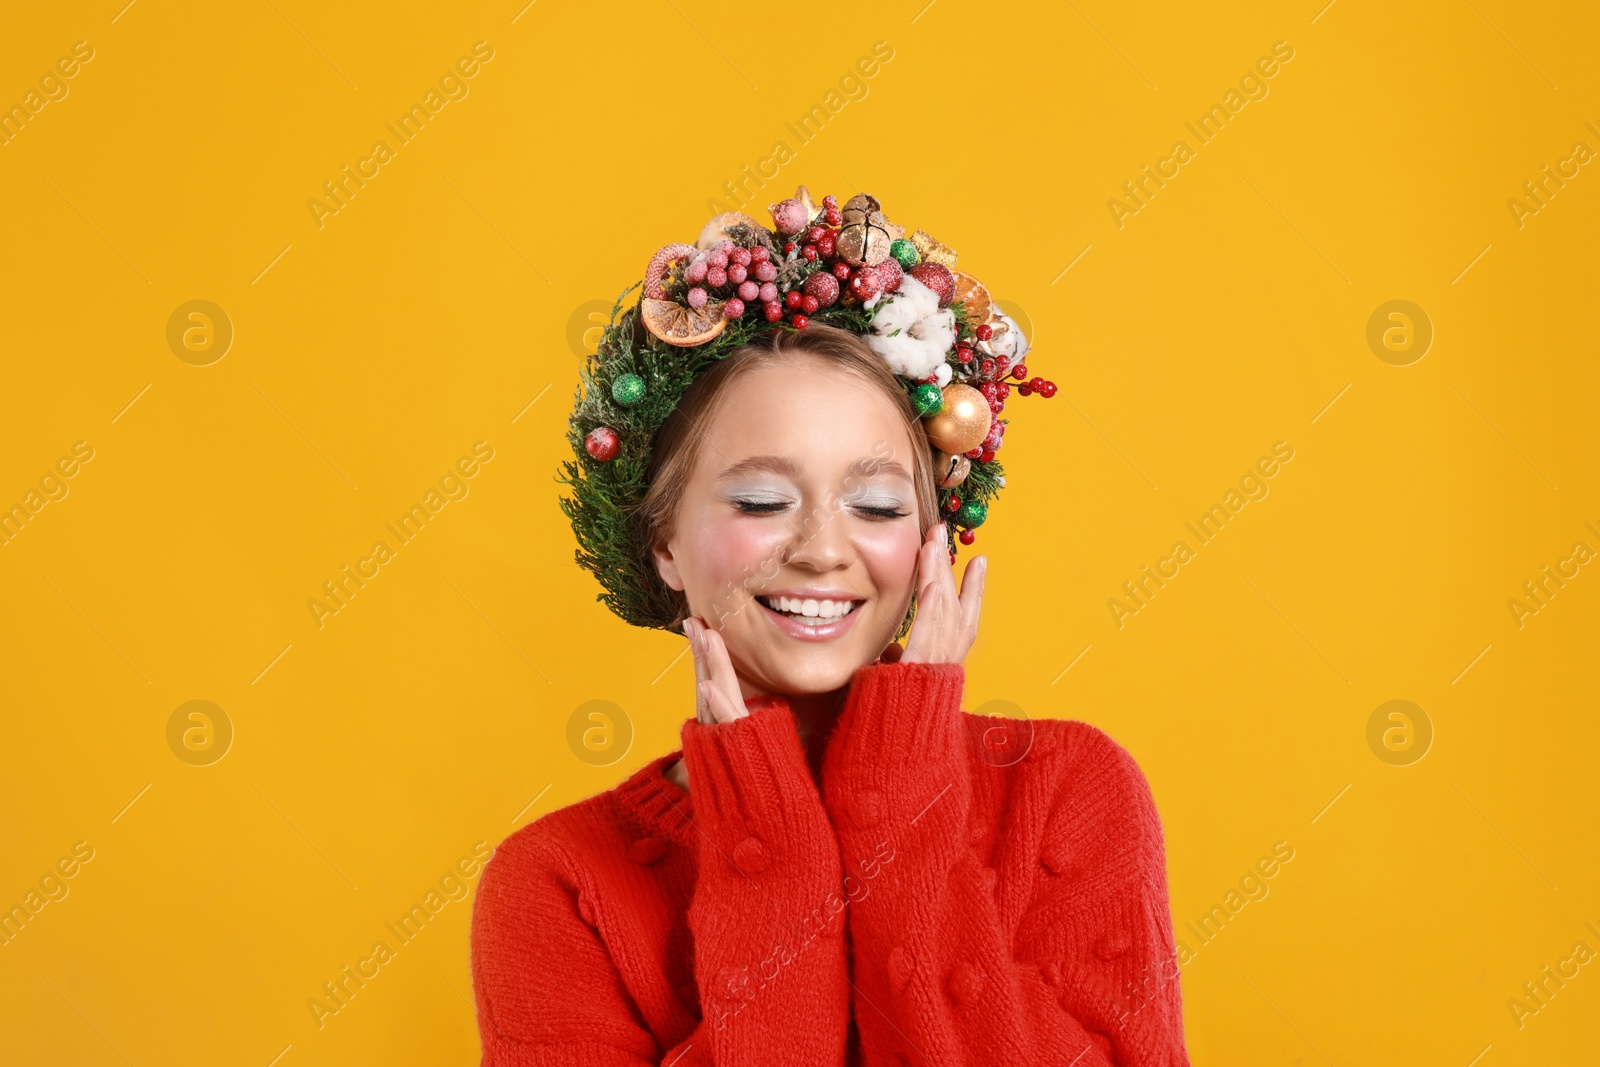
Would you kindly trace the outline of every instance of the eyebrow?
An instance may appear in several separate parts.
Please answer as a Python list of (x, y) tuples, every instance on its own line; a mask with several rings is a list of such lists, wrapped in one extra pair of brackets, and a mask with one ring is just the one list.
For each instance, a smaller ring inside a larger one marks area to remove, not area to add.
[[(764, 471), (797, 478), (801, 472), (800, 465), (790, 457), (773, 455), (756, 455), (728, 466), (718, 477), (718, 482), (751, 472)], [(846, 470), (846, 477), (857, 476), (890, 475), (911, 483), (912, 479), (906, 467), (894, 459), (857, 459)]]

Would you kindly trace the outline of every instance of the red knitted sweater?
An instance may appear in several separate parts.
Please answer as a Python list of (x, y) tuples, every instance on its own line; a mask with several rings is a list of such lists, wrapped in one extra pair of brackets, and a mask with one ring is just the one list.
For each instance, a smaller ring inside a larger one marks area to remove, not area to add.
[(748, 717), (726, 724), (683, 723), (682, 750), (692, 794), (661, 774), (679, 751), (655, 758), (615, 788), (539, 818), (504, 840), (481, 876), (472, 921), (472, 965), (485, 1067), (856, 1067), (1018, 1065), (1188, 1067), (1161, 830), (1146, 780), (1128, 753), (1096, 728), (1080, 722), (976, 716), (960, 710), (965, 671), (960, 664), (894, 663), (860, 667), (823, 754), (820, 788), (808, 766), (789, 705), (778, 697), (751, 698)]

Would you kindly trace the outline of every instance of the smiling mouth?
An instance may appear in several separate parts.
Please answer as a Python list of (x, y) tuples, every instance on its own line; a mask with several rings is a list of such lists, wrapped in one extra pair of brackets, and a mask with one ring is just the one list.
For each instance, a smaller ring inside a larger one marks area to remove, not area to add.
[(763, 596), (756, 596), (757, 601), (772, 612), (802, 625), (819, 627), (840, 621), (855, 611), (865, 601), (859, 600), (827, 600), (806, 599), (784, 596)]

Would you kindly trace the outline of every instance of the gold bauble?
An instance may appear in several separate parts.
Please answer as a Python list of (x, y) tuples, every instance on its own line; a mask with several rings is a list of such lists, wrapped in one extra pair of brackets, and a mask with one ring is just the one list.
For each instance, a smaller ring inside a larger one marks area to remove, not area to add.
[(935, 453), (934, 464), (934, 478), (938, 487), (944, 489), (955, 488), (963, 482), (970, 472), (971, 462), (965, 455), (952, 455), (942, 451)]
[(954, 455), (966, 452), (982, 443), (990, 428), (993, 416), (987, 400), (978, 390), (964, 384), (952, 383), (942, 388), (943, 406), (938, 413), (923, 420), (930, 442), (940, 451)]

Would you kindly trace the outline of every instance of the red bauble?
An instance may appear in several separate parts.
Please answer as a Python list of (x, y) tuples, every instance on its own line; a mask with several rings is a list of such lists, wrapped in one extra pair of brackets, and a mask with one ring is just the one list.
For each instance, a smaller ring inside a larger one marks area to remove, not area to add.
[(830, 307), (838, 300), (840, 291), (839, 282), (832, 274), (820, 271), (807, 278), (804, 284), (804, 295), (815, 298), (819, 307)]
[(912, 277), (935, 293), (938, 298), (938, 304), (940, 308), (948, 307), (955, 297), (955, 280), (949, 269), (942, 264), (933, 262), (923, 262), (912, 268), (909, 272)]
[(620, 453), (620, 441), (615, 431), (608, 426), (598, 426), (587, 435), (585, 442), (586, 450), (593, 459), (604, 462), (614, 459)]
[(850, 287), (852, 295), (863, 302), (867, 301), (883, 293), (883, 285), (882, 280), (876, 268), (872, 266), (860, 266), (850, 280)]
[(818, 250), (815, 245), (807, 244), (803, 249), (802, 254), (807, 261), (815, 261), (818, 257)]
[(905, 274), (900, 263), (891, 256), (874, 267), (883, 283), (883, 292), (890, 293), (897, 292)]
[(962, 529), (958, 536), (962, 545), (972, 545), (975, 541), (975, 531), (968, 529)]

